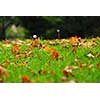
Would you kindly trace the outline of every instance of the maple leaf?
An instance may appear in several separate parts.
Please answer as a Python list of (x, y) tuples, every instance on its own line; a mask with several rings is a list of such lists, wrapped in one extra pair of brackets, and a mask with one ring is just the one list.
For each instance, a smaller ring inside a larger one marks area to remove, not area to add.
[(21, 76), (22, 83), (31, 83), (32, 82), (29, 78), (28, 76), (24, 75), (25, 76)]
[(77, 46), (79, 42), (78, 37), (76, 35), (75, 37), (71, 37), (69, 41), (70, 44), (74, 46)]
[(57, 51), (53, 51), (52, 54), (52, 59), (56, 59), (54, 58), (58, 59), (58, 52)]
[(14, 44), (12, 50), (13, 53), (15, 54), (19, 54), (20, 53), (20, 49), (19, 46), (20, 45)]
[(46, 46), (42, 49), (46, 52), (52, 53), (51, 54), (51, 58), (53, 59), (57, 58), (55, 59), (58, 59), (58, 55), (59, 55), (57, 51), (55, 50), (57, 49), (52, 48), (48, 48), (50, 47)]
[(57, 51), (53, 48), (51, 48), (47, 46), (44, 46), (43, 49), (45, 52), (50, 52)]

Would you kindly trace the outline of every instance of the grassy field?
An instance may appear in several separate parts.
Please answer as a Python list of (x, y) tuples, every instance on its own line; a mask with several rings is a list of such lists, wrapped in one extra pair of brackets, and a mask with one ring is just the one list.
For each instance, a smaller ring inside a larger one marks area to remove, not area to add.
[(50, 82), (57, 83), (68, 82), (66, 83), (74, 82), (81, 83), (85, 82), (87, 83), (92, 82), (97, 83), (95, 82), (100, 82), (100, 38), (87, 39), (83, 39), (75, 37), (73, 37), (69, 39), (61, 39), (49, 40), (45, 40), (35, 39), (37, 40), (30, 39), (24, 40), (22, 41), (18, 39), (14, 40), (9, 40), (1, 41), (0, 44), (0, 82), (9, 83), (19, 83), (23, 82), (30, 83), (30, 82), (35, 83), (33, 82), (40, 83), (45, 83)]

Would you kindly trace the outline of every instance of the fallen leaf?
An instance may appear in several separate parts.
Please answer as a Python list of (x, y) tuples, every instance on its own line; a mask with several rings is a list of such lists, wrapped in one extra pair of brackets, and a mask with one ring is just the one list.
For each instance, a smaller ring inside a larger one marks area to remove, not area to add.
[(8, 77), (9, 75), (6, 69), (0, 66), (0, 76)]
[(80, 67), (76, 66), (71, 66), (73, 70), (74, 69), (78, 69)]
[(47, 46), (44, 46), (43, 49), (45, 52), (50, 52), (50, 53), (54, 51), (57, 51), (53, 48), (51, 48)]
[(27, 51), (26, 54), (27, 57), (30, 57), (32, 54), (33, 53), (31, 49), (30, 51)]
[(53, 70), (49, 70), (51, 71), (49, 72), (52, 76), (53, 75), (55, 74)]
[(29, 63), (26, 61), (24, 62), (22, 62), (18, 64), (18, 67), (22, 67), (27, 65)]
[(89, 58), (93, 58), (96, 57), (92, 54), (90, 53), (86, 56)]
[(75, 37), (71, 37), (69, 40), (69, 43), (74, 46), (77, 46), (79, 42), (78, 39), (78, 37), (76, 35)]
[(31, 83), (33, 81), (30, 80), (28, 76), (24, 75), (25, 76), (21, 76), (21, 79), (22, 83)]
[(91, 64), (87, 66), (89, 67), (87, 68), (91, 68), (90, 69), (95, 65)]
[(57, 51), (53, 51), (52, 54), (52, 59), (58, 59), (58, 52)]
[(20, 45), (14, 44), (12, 50), (13, 53), (15, 54), (19, 54), (20, 53), (20, 49), (19, 46)]
[(96, 68), (99, 68), (100, 67), (100, 63), (99, 61), (96, 65)]
[(21, 54), (21, 58), (25, 58), (27, 56), (25, 54)]
[(100, 58), (100, 54), (97, 54), (97, 57)]
[(75, 64), (78, 64), (79, 61), (76, 57), (74, 61), (75, 61)]
[(74, 80), (70, 80), (69, 83), (76, 83), (76, 81)]
[(84, 63), (80, 63), (80, 68), (83, 68), (87, 66), (88, 65)]
[(64, 76), (65, 77), (63, 77), (60, 79), (64, 82), (67, 82), (68, 80), (68, 78)]
[(16, 41), (17, 46), (18, 45), (22, 45), (23, 43), (23, 41), (17, 38)]
[(73, 78), (74, 75), (72, 73), (72, 68), (68, 66), (66, 66), (63, 70), (63, 74), (66, 76), (71, 75)]
[(37, 48), (39, 46), (37, 45), (33, 42), (32, 42), (29, 47), (30, 47), (31, 50), (33, 47)]

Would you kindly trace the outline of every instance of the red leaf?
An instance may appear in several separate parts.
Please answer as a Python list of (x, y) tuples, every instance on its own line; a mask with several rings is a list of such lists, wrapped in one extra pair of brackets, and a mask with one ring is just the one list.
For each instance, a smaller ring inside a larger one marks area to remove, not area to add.
[(19, 54), (20, 53), (20, 49), (19, 46), (20, 45), (14, 44), (12, 50), (13, 53), (15, 54)]
[(67, 76), (70, 75), (73, 77), (72, 70), (72, 68), (67, 66), (67, 67), (64, 68), (63, 73), (63, 74)]
[(58, 52), (57, 51), (53, 51), (52, 54), (52, 59), (56, 59), (54, 58), (58, 59)]
[(32, 82), (29, 78), (28, 76), (23, 76), (21, 77), (22, 83), (31, 83)]

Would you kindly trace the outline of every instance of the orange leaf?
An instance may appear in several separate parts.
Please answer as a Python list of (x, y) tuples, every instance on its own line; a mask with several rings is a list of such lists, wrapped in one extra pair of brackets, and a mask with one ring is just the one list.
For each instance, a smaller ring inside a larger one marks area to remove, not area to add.
[(21, 77), (22, 83), (31, 83), (32, 82), (29, 78), (28, 76), (23, 76)]
[(56, 59), (54, 58), (58, 59), (58, 52), (57, 51), (53, 51), (52, 54), (52, 59)]
[(76, 35), (75, 37), (71, 37), (69, 41), (71, 43), (69, 44), (76, 45), (77, 45), (79, 41)]
[(0, 76), (3, 76), (8, 77), (9, 76), (7, 70), (4, 68), (0, 66)]
[(31, 50), (27, 52), (26, 55), (27, 57), (31, 57), (29, 56), (32, 55), (32, 50)]
[(39, 46), (34, 43), (36, 42), (32, 42), (29, 47), (30, 47), (31, 50), (33, 47), (37, 48)]
[(14, 44), (12, 50), (13, 53), (15, 54), (19, 54), (20, 53), (20, 49), (19, 46), (20, 45)]
[(53, 48), (51, 48), (47, 46), (46, 46), (42, 49), (46, 52), (52, 52), (56, 50)]

